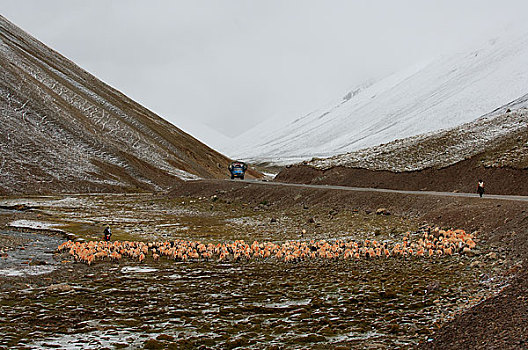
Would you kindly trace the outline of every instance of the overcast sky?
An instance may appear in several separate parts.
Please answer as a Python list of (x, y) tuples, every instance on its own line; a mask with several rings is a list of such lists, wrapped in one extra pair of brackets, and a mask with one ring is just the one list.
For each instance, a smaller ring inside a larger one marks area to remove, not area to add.
[(189, 129), (201, 122), (227, 135), (243, 132), (264, 119), (279, 115), (297, 117), (340, 97), (351, 89), (367, 80), (377, 79), (426, 59), (493, 36), (494, 31), (516, 22), (526, 22), (528, 1), (462, 0), (372, 0), (358, 1), (216, 0), (149, 0), (0, 0), (1, 14), (17, 25), (93, 74), (178, 126)]

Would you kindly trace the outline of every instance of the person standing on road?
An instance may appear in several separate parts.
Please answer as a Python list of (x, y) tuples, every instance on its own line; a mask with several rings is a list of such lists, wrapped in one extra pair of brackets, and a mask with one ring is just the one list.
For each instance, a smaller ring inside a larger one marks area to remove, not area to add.
[(477, 192), (478, 193), (480, 197), (482, 197), (484, 193), (484, 184), (483, 180), (479, 179), (478, 183)]

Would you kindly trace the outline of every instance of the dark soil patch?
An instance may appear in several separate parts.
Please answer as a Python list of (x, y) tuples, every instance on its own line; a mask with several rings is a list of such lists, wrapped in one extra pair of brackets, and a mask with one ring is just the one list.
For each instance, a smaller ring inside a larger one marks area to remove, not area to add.
[(528, 170), (503, 167), (484, 167), (477, 158), (472, 158), (441, 169), (429, 168), (419, 171), (404, 172), (376, 171), (359, 168), (353, 168), (337, 167), (326, 170), (319, 170), (306, 165), (297, 165), (285, 168), (276, 176), (275, 181), (280, 182), (311, 184), (322, 184), (358, 187), (383, 188), (405, 190), (420, 190), (476, 193), (478, 179), (482, 179), (485, 183), (486, 193), (493, 194), (528, 195)]
[(524, 273), (514, 280), (510, 286), (506, 288), (497, 296), (484, 301), (467, 312), (458, 316), (454, 320), (437, 331), (431, 343), (423, 344), (421, 348), (428, 349), (528, 349), (528, 296), (526, 292), (528, 288), (528, 275)]

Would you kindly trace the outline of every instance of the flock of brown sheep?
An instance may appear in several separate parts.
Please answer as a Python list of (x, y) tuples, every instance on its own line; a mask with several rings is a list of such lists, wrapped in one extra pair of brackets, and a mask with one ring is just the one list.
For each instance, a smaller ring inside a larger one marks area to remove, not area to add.
[(58, 252), (67, 252), (78, 262), (89, 264), (99, 261), (118, 261), (126, 259), (142, 262), (147, 259), (158, 260), (163, 258), (179, 261), (235, 261), (255, 259), (275, 259), (287, 262), (296, 262), (313, 259), (348, 260), (367, 258), (383, 258), (412, 256), (429, 257), (468, 253), (476, 246), (474, 234), (469, 234), (462, 230), (442, 230), (438, 228), (432, 229), (428, 228), (412, 241), (410, 232), (405, 234), (402, 241), (397, 243), (379, 242), (375, 240), (351, 241), (338, 240), (332, 241), (321, 240), (301, 241), (288, 241), (283, 243), (263, 242), (255, 242), (248, 244), (242, 240), (214, 244), (183, 240), (155, 242), (123, 241), (99, 241), (77, 242), (69, 241), (65, 242), (58, 247)]

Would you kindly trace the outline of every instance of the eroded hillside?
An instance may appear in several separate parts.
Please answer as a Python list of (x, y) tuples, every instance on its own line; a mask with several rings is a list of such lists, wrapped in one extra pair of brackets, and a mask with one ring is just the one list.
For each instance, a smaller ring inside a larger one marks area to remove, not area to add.
[(0, 16), (0, 193), (35, 193), (158, 190), (167, 188), (184, 179), (225, 177), (229, 159), (213, 150), (93, 76)]

